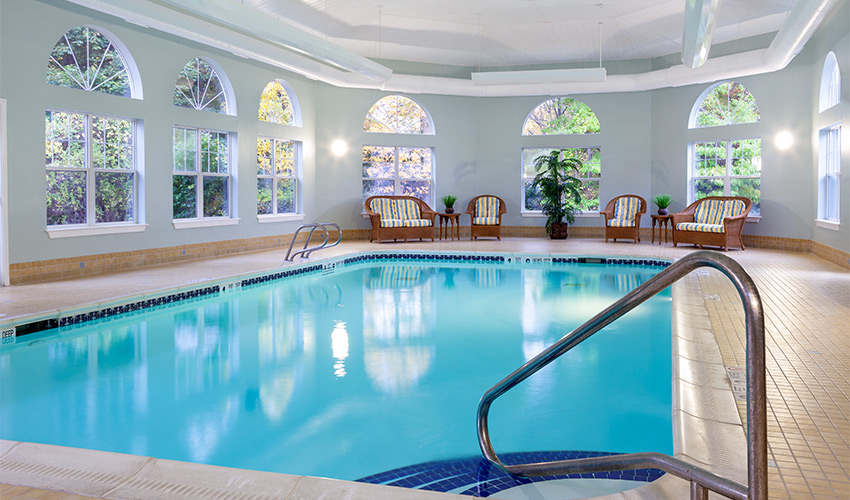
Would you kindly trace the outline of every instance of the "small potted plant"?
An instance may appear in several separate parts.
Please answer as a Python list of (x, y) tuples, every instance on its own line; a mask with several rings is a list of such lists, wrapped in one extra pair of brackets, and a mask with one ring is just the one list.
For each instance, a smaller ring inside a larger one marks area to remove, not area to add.
[(445, 206), (445, 213), (448, 214), (454, 213), (453, 205), (457, 201), (457, 197), (453, 195), (445, 195), (440, 198), (442, 202)]
[(582, 161), (569, 155), (568, 150), (553, 149), (547, 154), (542, 155), (535, 160), (534, 165), (538, 173), (532, 181), (531, 189), (538, 190), (541, 195), (541, 212), (547, 216), (546, 227), (547, 232), (552, 239), (567, 239), (567, 225), (575, 222), (575, 214), (580, 210), (582, 181), (573, 175), (579, 173), (583, 167)]
[(668, 215), (668, 208), (672, 201), (671, 195), (667, 194), (659, 194), (653, 199), (653, 203), (658, 207), (657, 215)]

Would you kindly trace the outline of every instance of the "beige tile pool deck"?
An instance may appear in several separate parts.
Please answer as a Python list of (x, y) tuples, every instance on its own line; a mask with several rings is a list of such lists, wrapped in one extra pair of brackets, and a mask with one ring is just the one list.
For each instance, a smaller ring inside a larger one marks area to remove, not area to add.
[[(765, 312), (767, 371), (769, 497), (777, 500), (850, 499), (850, 271), (813, 255), (752, 248), (727, 252), (751, 275), (760, 292)], [(0, 499), (35, 498), (47, 499), (238, 498), (413, 499), (468, 498), (461, 496), (314, 478), (229, 469), (100, 452), (0, 441)], [(718, 472), (741, 481), (744, 402), (736, 403), (724, 370), (745, 365), (743, 307), (732, 284), (716, 270), (697, 270), (684, 279), (674, 288), (674, 316), (679, 390), (675, 407), (677, 454)], [(119, 302), (181, 287), (197, 287), (209, 282), (281, 268), (284, 250), (274, 250), (55, 282), (0, 288), (0, 326), (60, 315), (59, 311), (74, 311), (86, 305)], [(314, 254), (313, 262), (359, 251), (463, 251), (680, 258), (694, 249), (655, 244), (605, 243), (595, 239), (572, 239), (558, 242), (540, 238), (383, 244), (351, 242)], [(652, 484), (610, 498), (687, 498), (687, 483), (668, 475)]]

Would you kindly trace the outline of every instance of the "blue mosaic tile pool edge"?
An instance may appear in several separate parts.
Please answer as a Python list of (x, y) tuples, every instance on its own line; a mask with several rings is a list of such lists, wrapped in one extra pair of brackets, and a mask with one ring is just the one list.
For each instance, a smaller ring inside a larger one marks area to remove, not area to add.
[[(515, 476), (501, 470), (482, 457), (478, 456), (461, 459), (427, 462), (399, 468), (358, 479), (357, 482), (386, 485), (443, 492), (451, 492), (478, 497), (489, 497), (499, 492), (525, 484), (558, 479), (609, 479), (651, 482), (663, 476), (665, 472), (655, 469), (645, 469), (548, 476), (531, 478)], [(524, 452), (504, 454), (501, 458), (507, 464), (543, 462), (603, 456), (617, 455), (617, 453), (578, 451), (547, 451), (543, 452)]]
[[(415, 261), (438, 262), (503, 264), (507, 263), (536, 262), (543, 258), (536, 255), (523, 256), (515, 254), (470, 254), (414, 252), (393, 252), (381, 251), (333, 259), (326, 262), (302, 266), (234, 281), (238, 287), (249, 287), (296, 276), (333, 270), (339, 265), (346, 266), (369, 262)], [(46, 318), (18, 325), (8, 325), (15, 328), (17, 337), (47, 330), (72, 326), (87, 322), (113, 318), (122, 314), (141, 312), (150, 308), (199, 298), (223, 292), (235, 283), (229, 285), (217, 284), (192, 290), (176, 292), (160, 297), (150, 298), (55, 318)], [(591, 264), (642, 265), (658, 267), (668, 267), (672, 262), (661, 259), (647, 259), (612, 257), (569, 256), (571, 257), (547, 257), (547, 263), (558, 264)]]

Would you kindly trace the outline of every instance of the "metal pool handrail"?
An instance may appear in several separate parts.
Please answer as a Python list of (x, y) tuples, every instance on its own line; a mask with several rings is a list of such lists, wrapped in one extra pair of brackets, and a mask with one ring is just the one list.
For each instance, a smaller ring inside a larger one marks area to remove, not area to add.
[[(681, 259), (653, 277), (537, 355), (487, 391), (479, 402), (477, 418), (478, 441), (483, 454), (492, 464), (512, 474), (522, 476), (536, 476), (656, 468), (690, 481), (691, 500), (707, 500), (709, 490), (736, 500), (767, 500), (767, 449), (764, 320), (761, 299), (753, 281), (738, 263), (726, 255), (709, 251), (697, 251)], [(744, 306), (746, 322), (748, 470), (748, 487), (676, 458), (661, 453), (651, 452), (536, 463), (509, 465), (503, 464), (493, 449), (489, 434), (488, 419), (490, 406), (496, 399), (589, 337), (694, 270), (701, 267), (712, 267), (720, 271), (735, 285)]]
[[(301, 255), (305, 258), (309, 258), (310, 254), (315, 251), (325, 248), (329, 248), (337, 245), (341, 242), (342, 234), (340, 227), (336, 224), (331, 222), (319, 223), (306, 224), (299, 226), (293, 235), (292, 239), (285, 257), (285, 261), (293, 261), (296, 256)], [(292, 253), (292, 249), (300, 231), (307, 228), (311, 228), (306, 239), (302, 249)], [(316, 229), (321, 229), (324, 234), (324, 239), (321, 244), (308, 248), (307, 246), (311, 240)], [(337, 234), (337, 239), (334, 243), (328, 244), (329, 236), (328, 226), (336, 228)]]

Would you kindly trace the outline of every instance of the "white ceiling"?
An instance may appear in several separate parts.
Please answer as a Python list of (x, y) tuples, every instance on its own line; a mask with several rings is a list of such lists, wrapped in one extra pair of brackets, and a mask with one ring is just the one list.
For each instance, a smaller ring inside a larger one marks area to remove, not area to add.
[[(231, 0), (293, 26), (361, 56), (372, 58), (487, 68), (556, 64), (578, 64), (593, 67), (599, 65), (600, 47), (603, 61), (647, 59), (675, 54), (681, 51), (685, 4), (687, 0)], [(720, 8), (712, 44), (734, 42), (749, 37), (776, 32), (781, 28), (794, 4), (794, 0), (724, 0)], [(740, 50), (752, 49), (745, 42)]]

